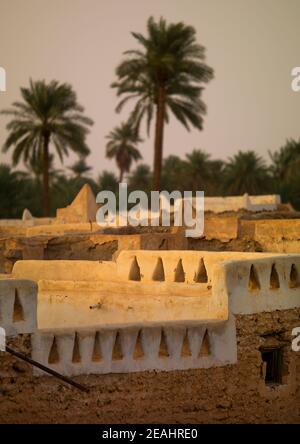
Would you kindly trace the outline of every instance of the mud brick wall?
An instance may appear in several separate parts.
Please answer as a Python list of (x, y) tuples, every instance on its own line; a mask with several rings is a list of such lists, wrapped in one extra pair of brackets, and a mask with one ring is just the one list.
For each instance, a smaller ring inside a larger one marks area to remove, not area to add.
[(228, 241), (237, 237), (238, 225), (238, 220), (239, 218), (238, 213), (225, 213), (220, 215), (211, 213), (205, 213), (204, 230), (204, 235), (207, 240), (213, 239), (217, 239), (223, 241)]
[(0, 272), (10, 273), (15, 262), (21, 259), (67, 259), (74, 260), (78, 259), (91, 260), (111, 260), (113, 255), (118, 248), (118, 241), (116, 236), (106, 236), (97, 237), (97, 235), (87, 234), (82, 234), (78, 233), (73, 235), (66, 235), (54, 237), (48, 236), (38, 236), (30, 238), (26, 237), (10, 238), (4, 238), (0, 239)]
[[(224, 367), (182, 371), (97, 375), (84, 375), (74, 378), (78, 381), (89, 386), (91, 390), (88, 395), (67, 386), (52, 377), (32, 377), (30, 372), (16, 371), (11, 364), (11, 375), (3, 376), (3, 364), (7, 373), (9, 361), (0, 359), (0, 422), (5, 423), (19, 422), (84, 423), (123, 423), (128, 422), (165, 423), (206, 423), (228, 423), (233, 422), (270, 423), (283, 422), (300, 423), (300, 354), (291, 350), (291, 332), (293, 327), (300, 325), (300, 309), (237, 316), (238, 364)], [(266, 386), (262, 374), (262, 362), (259, 350), (261, 346), (275, 346), (283, 346), (283, 384), (272, 388)]]
[(300, 249), (300, 219), (287, 219), (285, 220), (267, 220), (257, 221), (255, 228), (255, 240), (260, 243), (265, 251), (295, 253), (299, 253)]
[(8, 238), (6, 237), (0, 238), (0, 273), (11, 273), (14, 264), (17, 260), (28, 259), (40, 259), (53, 260), (57, 259), (72, 260), (112, 260), (115, 252), (123, 249), (170, 250), (187, 249), (186, 239), (182, 233), (178, 234), (167, 233), (123, 234), (106, 234), (76, 233), (74, 234), (66, 234), (59, 236), (40, 236)]
[(258, 220), (252, 219), (239, 219), (238, 224), (238, 238), (254, 239), (255, 237), (255, 228), (257, 221)]

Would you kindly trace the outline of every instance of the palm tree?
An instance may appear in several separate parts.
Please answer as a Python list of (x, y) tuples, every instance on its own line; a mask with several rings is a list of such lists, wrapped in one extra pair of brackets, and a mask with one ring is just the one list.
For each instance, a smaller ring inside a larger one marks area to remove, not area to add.
[(71, 166), (67, 168), (72, 171), (74, 173), (75, 177), (81, 177), (88, 173), (92, 170), (92, 167), (88, 166), (84, 158), (81, 158)]
[(129, 177), (129, 189), (132, 190), (140, 190), (144, 191), (148, 193), (151, 187), (151, 174), (150, 167), (146, 164), (139, 164)]
[[(28, 172), (29, 177), (33, 177), (39, 186), (41, 186), (42, 182), (43, 172), (43, 158), (42, 153), (41, 151), (40, 155), (33, 158), (28, 159), (28, 160), (25, 165)], [(53, 181), (53, 179), (57, 178), (58, 175), (62, 173), (62, 170), (56, 169), (54, 165), (54, 154), (53, 153), (49, 154), (49, 162), (48, 160), (49, 169), (48, 167), (49, 182), (51, 186), (51, 181)]]
[(209, 169), (210, 155), (202, 150), (195, 149), (190, 153), (186, 155), (187, 162), (186, 167), (187, 179), (189, 183), (189, 189), (191, 188), (192, 191), (202, 190), (206, 191), (206, 187), (210, 179), (209, 174), (210, 173)]
[(229, 162), (226, 164), (224, 174), (224, 183), (226, 194), (236, 194), (241, 195), (245, 193), (252, 194), (262, 194), (265, 192), (269, 191), (270, 183), (270, 176), (264, 160), (253, 151), (248, 151), (244, 152), (240, 151), (232, 158), (229, 158)]
[(123, 123), (118, 127), (111, 131), (106, 138), (109, 140), (106, 146), (106, 156), (111, 159), (111, 158), (115, 158), (118, 167), (120, 171), (119, 182), (122, 182), (123, 178), (125, 172), (129, 172), (133, 161), (137, 161), (142, 158), (141, 154), (137, 148), (138, 143), (142, 142), (135, 128), (131, 124), (127, 122), (128, 123)]
[(11, 115), (12, 119), (7, 126), (9, 134), (3, 147), (3, 152), (8, 151), (13, 145), (13, 164), (16, 165), (22, 158), (26, 164), (30, 158), (34, 160), (42, 155), (43, 161), (43, 198), (44, 214), (49, 215), (50, 200), (49, 191), (49, 148), (52, 143), (61, 161), (65, 155), (68, 155), (68, 148), (80, 155), (86, 155), (90, 152), (85, 141), (89, 125), (93, 124), (92, 120), (83, 115), (84, 108), (78, 104), (76, 94), (69, 84), (60, 84), (56, 81), (49, 82), (39, 81), (33, 82), (31, 79), (29, 88), (21, 88), (22, 102), (14, 102), (12, 108), (1, 112), (2, 114)]
[(186, 169), (185, 167), (186, 184), (187, 188), (193, 191), (204, 191), (205, 195), (217, 195), (220, 188), (221, 183), (222, 185), (224, 164), (222, 161), (217, 159), (211, 160), (210, 156), (211, 155), (200, 149), (194, 149), (192, 152), (186, 155)]
[(23, 210), (23, 208), (19, 208), (22, 203), (22, 199), (20, 191), (24, 188), (26, 178), (21, 175), (18, 171), (13, 171), (9, 165), (1, 163), (0, 166), (0, 199), (1, 203), (0, 208), (0, 218), (13, 218), (20, 217), (20, 214)]
[(170, 155), (164, 159), (162, 165), (161, 184), (162, 188), (170, 192), (174, 190), (184, 191), (186, 188), (185, 162), (177, 156), (173, 155)]
[(273, 153), (269, 153), (272, 162), (270, 169), (273, 175), (275, 192), (279, 193), (284, 202), (291, 202), (294, 207), (298, 209), (300, 208), (300, 192), (299, 194), (300, 186), (299, 172), (300, 162), (300, 140), (296, 141), (290, 138), (281, 148)]
[(288, 139), (283, 147), (273, 153), (269, 152), (270, 157), (272, 162), (271, 169), (275, 179), (279, 181), (287, 181), (295, 178), (298, 174), (300, 163), (300, 140), (296, 141), (292, 139)]
[(225, 162), (219, 159), (209, 160), (209, 182), (207, 186), (206, 193), (208, 195), (214, 196), (218, 196), (221, 194), (223, 185), (224, 177)]
[(101, 191), (104, 190), (113, 191), (115, 194), (118, 188), (118, 181), (116, 176), (111, 172), (110, 172), (104, 170), (98, 177), (97, 184), (97, 189)]
[(147, 117), (147, 132), (149, 133), (154, 111), (156, 115), (154, 151), (153, 176), (153, 190), (159, 190), (161, 174), (163, 151), (163, 142), (164, 124), (169, 122), (169, 113), (173, 113), (176, 118), (189, 130), (191, 126), (201, 130), (203, 125), (203, 116), (207, 110), (201, 98), (203, 88), (202, 84), (212, 79), (213, 75), (213, 70), (205, 64), (205, 48), (196, 43), (196, 32), (194, 28), (183, 23), (168, 24), (162, 17), (157, 23), (151, 16), (147, 23), (147, 36), (137, 33), (132, 33), (133, 36), (142, 47), (142, 50), (132, 50), (124, 52), (128, 57), (120, 63), (116, 70), (118, 81), (112, 84), (112, 88), (117, 88), (117, 96), (125, 96), (118, 105), (117, 109), (118, 113), (129, 99), (136, 99), (136, 103), (131, 114), (131, 119), (139, 128), (142, 118)]

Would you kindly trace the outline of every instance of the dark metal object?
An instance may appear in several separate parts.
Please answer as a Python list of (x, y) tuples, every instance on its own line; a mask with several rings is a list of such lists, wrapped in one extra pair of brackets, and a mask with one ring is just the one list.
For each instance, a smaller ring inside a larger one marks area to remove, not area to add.
[(61, 374), (48, 367), (47, 367), (40, 363), (32, 359), (21, 353), (14, 350), (7, 346), (6, 347), (6, 351), (14, 356), (15, 356), (48, 373), (75, 387), (80, 390), (88, 393), (90, 390), (89, 388), (74, 381), (72, 379)]

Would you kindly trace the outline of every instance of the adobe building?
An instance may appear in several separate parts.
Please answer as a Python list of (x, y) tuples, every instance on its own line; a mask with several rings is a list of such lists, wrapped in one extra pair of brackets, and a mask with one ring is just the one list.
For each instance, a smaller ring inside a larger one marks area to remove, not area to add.
[(2, 274), (0, 281), (0, 302), (1, 324), (6, 330), (8, 345), (50, 368), (89, 388), (89, 393), (82, 392), (1, 351), (0, 368), (1, 388), (0, 421), (4, 423), (15, 422), (157, 423), (300, 422), (300, 353), (292, 350), (292, 329), (300, 326), (300, 255), (292, 254), (186, 251), (155, 251), (127, 250), (119, 253), (113, 261), (24, 260), (15, 262), (11, 274)]

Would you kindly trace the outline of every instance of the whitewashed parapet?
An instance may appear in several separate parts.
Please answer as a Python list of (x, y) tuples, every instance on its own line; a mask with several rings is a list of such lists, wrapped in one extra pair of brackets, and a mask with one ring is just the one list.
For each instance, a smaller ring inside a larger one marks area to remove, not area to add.
[(235, 314), (249, 314), (267, 311), (282, 310), (300, 307), (300, 255), (276, 255), (272, 257), (266, 257), (261, 259), (238, 261), (228, 261), (219, 265), (224, 269), (225, 283), (229, 297), (229, 310)]
[(66, 260), (20, 260), (14, 264), (11, 277), (18, 279), (29, 279), (37, 282), (40, 280), (86, 281), (111, 280), (116, 273), (116, 266), (115, 262), (111, 261)]
[(204, 202), (204, 207), (205, 211), (211, 211), (217, 213), (228, 211), (238, 211), (242, 209), (249, 211), (275, 211), (278, 207), (281, 201), (280, 196), (278, 195), (263, 195), (253, 196), (246, 194), (242, 196), (228, 196), (224, 197), (220, 196), (212, 197), (205, 197)]
[[(157, 370), (168, 371), (211, 367), (237, 363), (237, 352), (235, 322), (234, 318), (230, 317), (229, 321), (216, 323), (200, 323), (196, 326), (140, 328), (108, 329), (91, 328), (87, 329), (39, 330), (32, 336), (32, 355), (34, 359), (66, 375), (117, 373)], [(37, 374), (42, 374), (37, 369)]]
[(254, 259), (267, 256), (274, 256), (274, 254), (266, 253), (217, 252), (181, 250), (154, 251), (150, 250), (122, 250), (115, 261), (57, 260), (23, 260), (15, 262), (11, 276), (16, 279), (27, 279), (35, 281), (45, 280), (68, 281), (113, 281), (117, 280), (126, 281), (130, 280), (146, 282), (161, 281), (182, 283), (182, 282), (212, 285), (212, 269), (215, 264), (227, 260), (241, 260), (250, 258)]
[(155, 281), (164, 281), (169, 283), (204, 284), (201, 288), (213, 286), (216, 276), (214, 272), (215, 265), (230, 260), (239, 260), (250, 259), (255, 260), (264, 257), (275, 256), (269, 253), (253, 253), (231, 252), (217, 252), (181, 250), (167, 251), (135, 250), (124, 250), (119, 253), (116, 261), (117, 265), (117, 278), (123, 281), (130, 280), (151, 283)]
[(0, 326), (4, 328), (7, 336), (34, 332), (37, 327), (37, 284), (31, 281), (25, 280), (10, 279), (4, 280), (0, 280)]
[(221, 274), (217, 277), (222, 281), (218, 284), (216, 280), (214, 286), (216, 291), (200, 284), (195, 285), (163, 282), (153, 282), (149, 283), (130, 281), (105, 281), (83, 282), (53, 281), (39, 281), (38, 323), (40, 328), (44, 329), (55, 328), (84, 327), (94, 325), (98, 325), (102, 327), (120, 328), (132, 326), (152, 327), (167, 324), (173, 326), (187, 322), (197, 324), (198, 322), (228, 320), (228, 297), (223, 284), (224, 280)]

